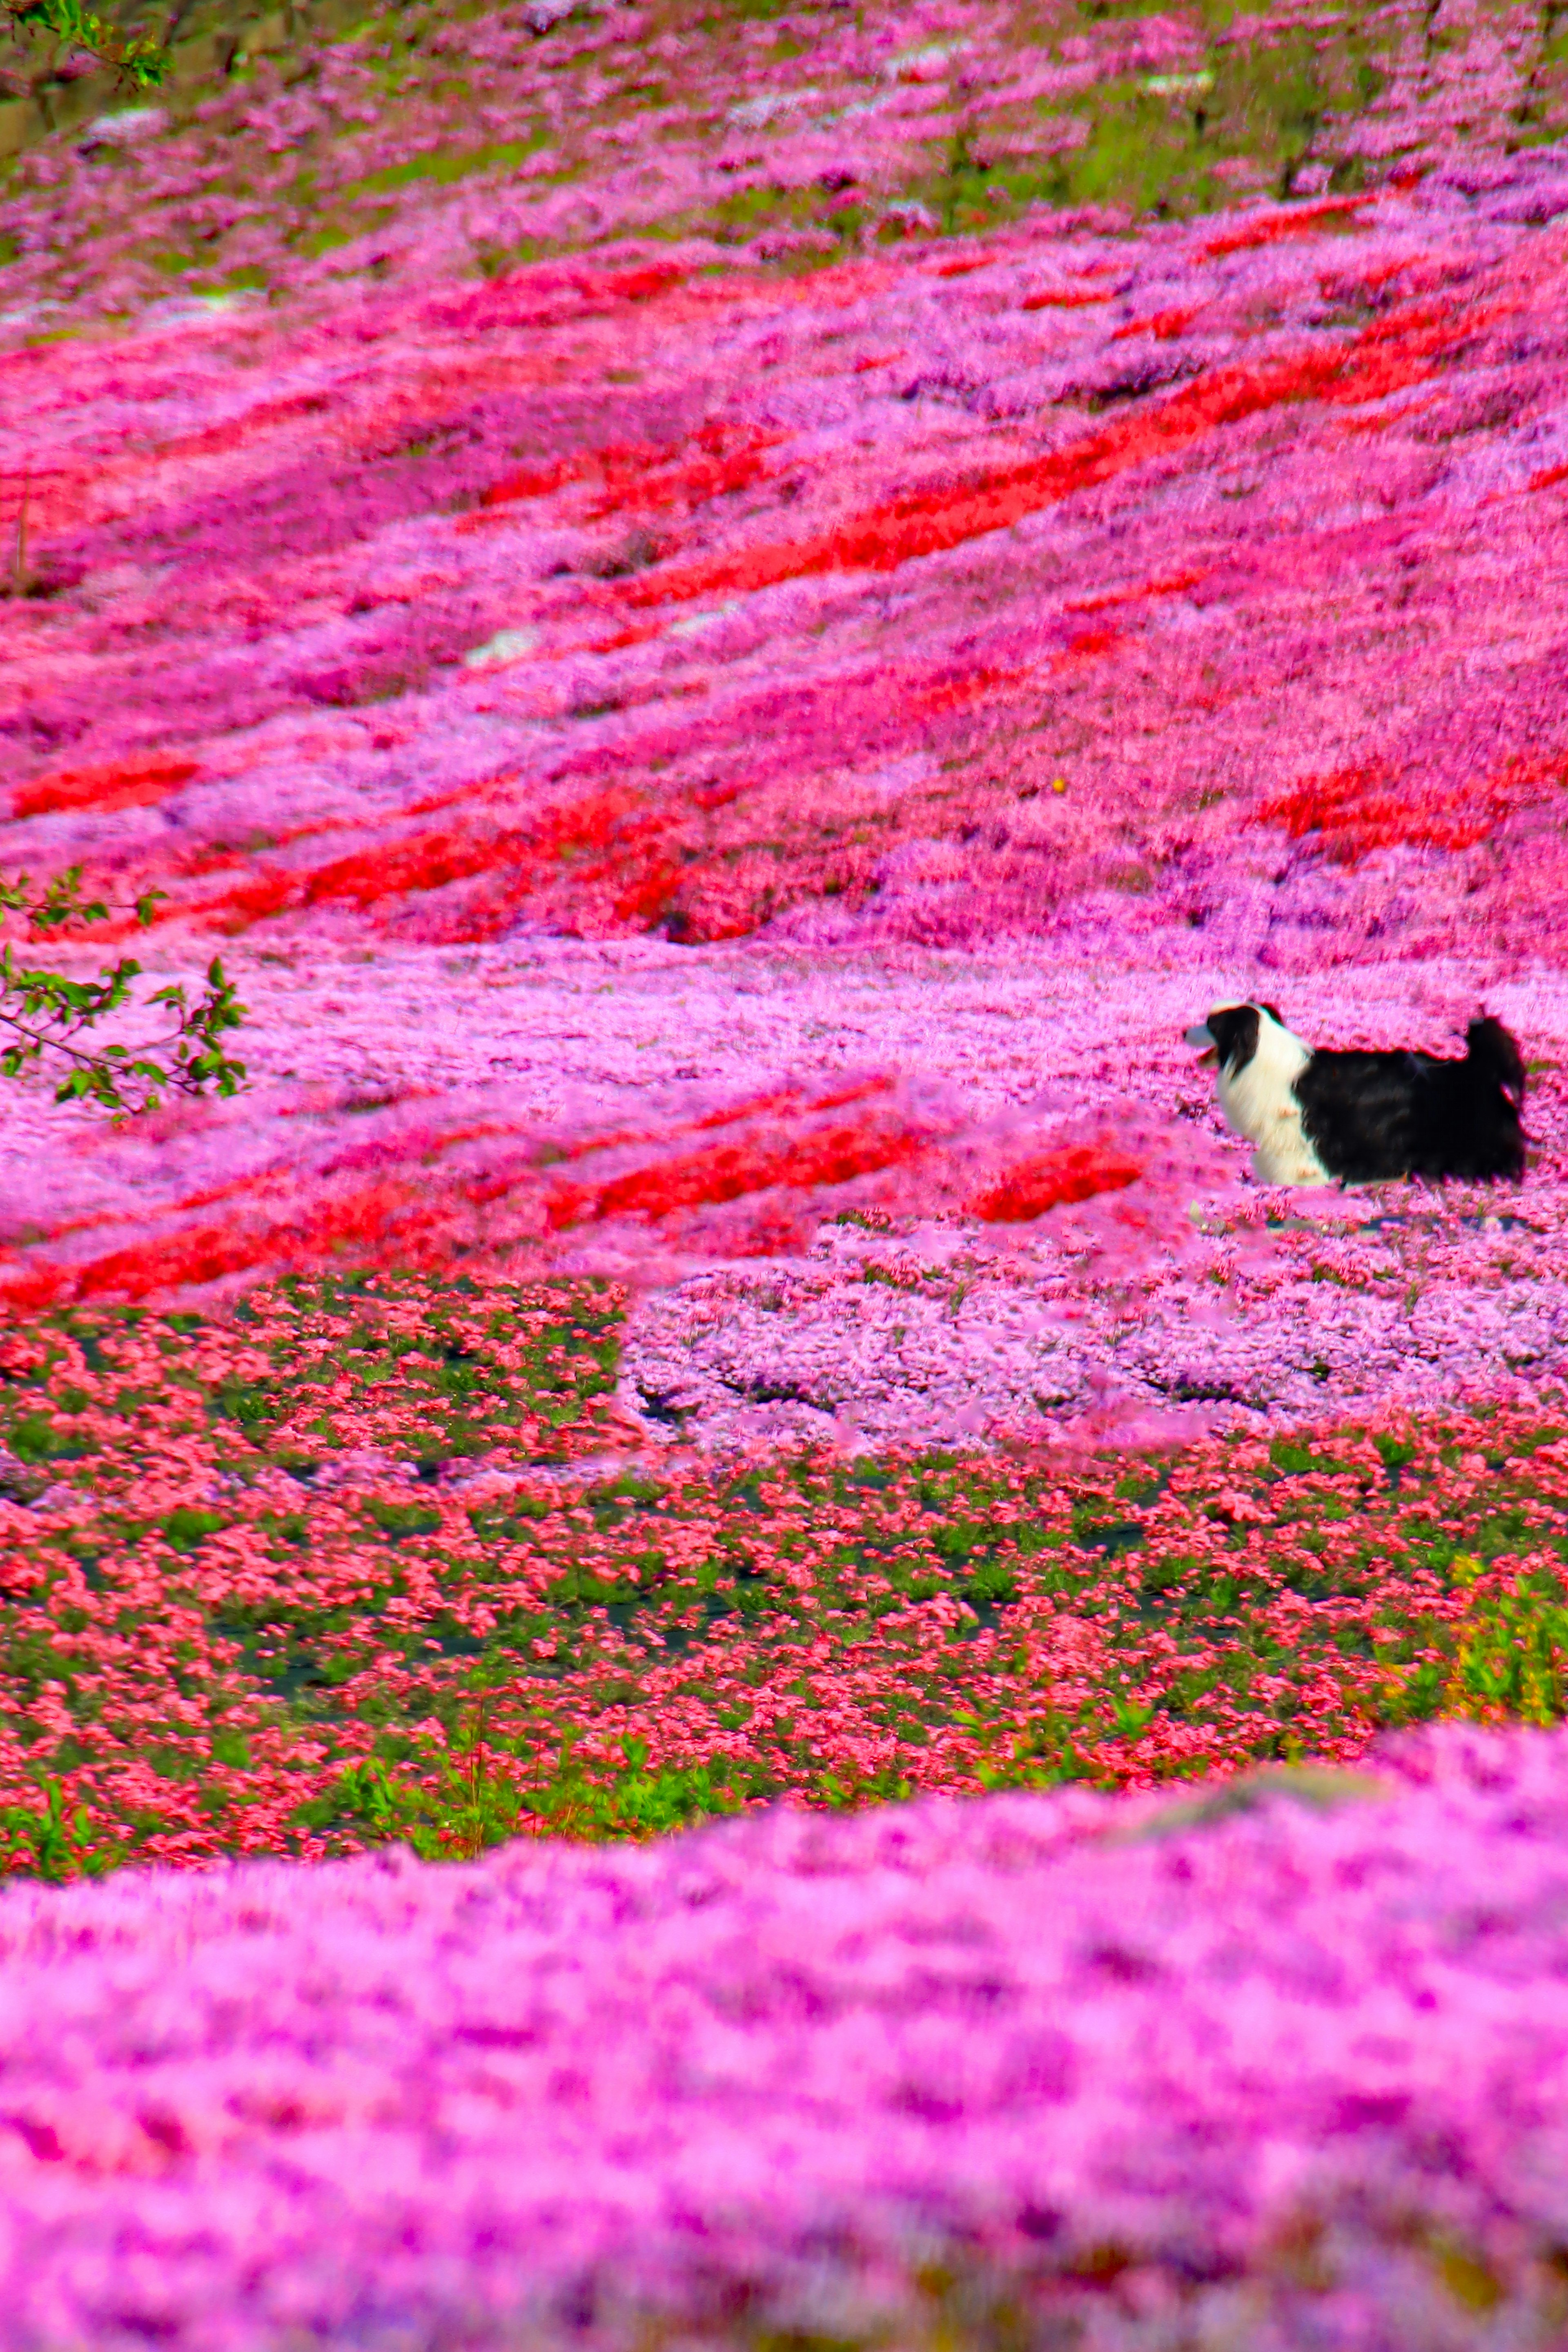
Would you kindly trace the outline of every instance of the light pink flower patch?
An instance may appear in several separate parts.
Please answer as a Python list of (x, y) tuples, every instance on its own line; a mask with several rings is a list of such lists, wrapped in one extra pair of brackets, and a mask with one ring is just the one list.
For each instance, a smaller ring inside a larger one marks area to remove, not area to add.
[(1555, 2259), (1564, 2109), (1563, 1741), (1449, 1732), (1387, 1748), (1366, 1779), (1283, 1775), (1172, 1804), (1018, 1796), (823, 1821), (784, 1811), (644, 1851), (505, 1850), (467, 1868), (421, 1868), (400, 1852), (311, 1871), (263, 1864), (5, 1896), (4, 2183), (13, 2229), (0, 2282), (5, 2327), (17, 2339), (261, 2348), (289, 2340), (634, 2343), (651, 2329), (728, 2343), (736, 2324), (853, 2344), (922, 2340), (1005, 2310), (1011, 2326), (1134, 2352), (1245, 2321), (1254, 2341), (1545, 2347), (1561, 2339)]

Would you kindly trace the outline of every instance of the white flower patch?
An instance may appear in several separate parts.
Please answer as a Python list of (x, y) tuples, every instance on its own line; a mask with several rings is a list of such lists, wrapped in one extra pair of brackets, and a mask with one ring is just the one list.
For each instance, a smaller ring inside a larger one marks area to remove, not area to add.
[(740, 599), (731, 599), (716, 607), (687, 615), (670, 625), (668, 634), (673, 636), (686, 637), (699, 635), (743, 609)]
[(169, 119), (165, 110), (155, 106), (128, 110), (97, 117), (83, 129), (77, 143), (82, 148), (114, 145), (132, 146), (156, 136), (168, 127)]
[(823, 94), (817, 88), (808, 86), (796, 90), (763, 94), (737, 104), (729, 110), (726, 120), (731, 126), (740, 129), (763, 129), (781, 116), (796, 112), (821, 99)]
[(595, 0), (531, 0), (524, 11), (524, 18), (530, 29), (537, 36), (542, 36), (580, 7), (593, 8)]
[(885, 77), (893, 80), (921, 83), (937, 80), (951, 61), (968, 48), (969, 43), (960, 42), (930, 44), (897, 54), (884, 62), (881, 69)]
[(901, 221), (910, 227), (934, 232), (939, 225), (936, 215), (928, 206), (917, 200), (900, 200), (888, 205), (885, 209), (886, 216)]
[(463, 657), (464, 667), (470, 668), (479, 668), (510, 663), (524, 658), (535, 650), (540, 641), (540, 633), (535, 627), (503, 629), (485, 644), (470, 650)]

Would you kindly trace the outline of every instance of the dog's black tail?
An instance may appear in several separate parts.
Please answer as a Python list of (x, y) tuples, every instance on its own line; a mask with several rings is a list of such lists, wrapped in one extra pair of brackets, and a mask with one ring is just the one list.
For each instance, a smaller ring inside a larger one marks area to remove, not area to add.
[(1518, 1045), (1509, 1031), (1495, 1017), (1484, 1016), (1470, 1024), (1467, 1033), (1468, 1064), (1479, 1076), (1495, 1084), (1516, 1108), (1522, 1105), (1526, 1089), (1526, 1073)]

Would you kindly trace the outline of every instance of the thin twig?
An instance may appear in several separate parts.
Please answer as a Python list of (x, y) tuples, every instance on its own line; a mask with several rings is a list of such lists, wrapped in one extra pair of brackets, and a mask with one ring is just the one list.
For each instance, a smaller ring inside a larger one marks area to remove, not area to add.
[(481, 1811), (481, 1791), (484, 1780), (485, 1698), (481, 1693), (477, 1701), (470, 1746), (470, 1774), (471, 1845), (475, 1856), (483, 1849), (483, 1826)]
[(29, 469), (24, 476), (18, 512), (13, 577), (13, 593), (18, 597), (26, 596), (31, 583), (27, 561), (27, 523), (31, 478)]
[[(74, 1061), (88, 1066), (95, 1066), (98, 1057), (76, 1048), (62, 1038), (31, 1029), (16, 1016), (0, 1010), (0, 1022), (37, 1045), (63, 1055)], [(177, 1029), (163, 1038), (153, 1040), (138, 1050), (148, 1055), (173, 1048), (185, 1033)], [(178, 1087), (183, 1074), (177, 1066), (165, 1082)], [(84, 1019), (68, 1034), (74, 1034), (88, 1024)]]

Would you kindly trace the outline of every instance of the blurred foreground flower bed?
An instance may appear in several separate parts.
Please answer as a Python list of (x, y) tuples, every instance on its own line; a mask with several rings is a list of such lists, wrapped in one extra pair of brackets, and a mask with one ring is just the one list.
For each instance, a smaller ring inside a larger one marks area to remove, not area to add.
[(472, 1864), (422, 1868), (403, 1850), (309, 1868), (272, 1861), (10, 1894), (2, 1906), (5, 2338), (30, 2347), (537, 2346), (1062, 2347), (1144, 2352), (1193, 2344), (1353, 2352), (1547, 2352), (1568, 2326), (1563, 2193), (1568, 2045), (1568, 1739), (1448, 1727), (1399, 1736), (1359, 1775), (1280, 1770), (1188, 1799), (1009, 1794), (822, 1818), (785, 1809), (637, 1849), (517, 1845)]

